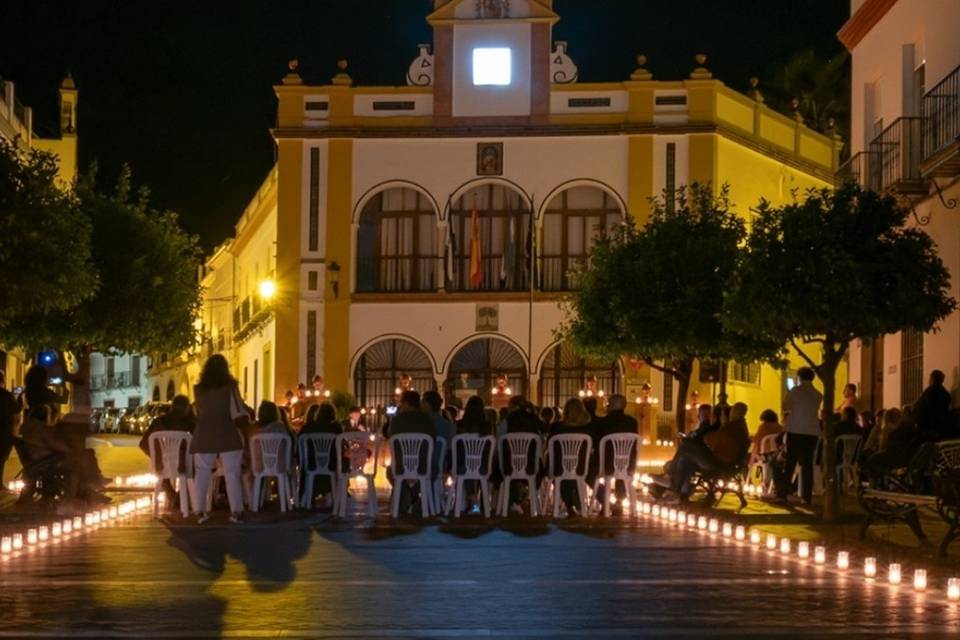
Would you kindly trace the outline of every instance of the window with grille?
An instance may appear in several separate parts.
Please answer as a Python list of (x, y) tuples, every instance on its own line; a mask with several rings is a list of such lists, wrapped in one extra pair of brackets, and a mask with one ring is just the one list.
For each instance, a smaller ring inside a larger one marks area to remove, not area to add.
[(734, 361), (729, 363), (728, 374), (728, 380), (734, 382), (756, 385), (760, 384), (761, 367), (759, 363), (742, 363)]
[(431, 291), (436, 289), (437, 252), (436, 243), (437, 215), (430, 201), (417, 190), (406, 188), (391, 188), (379, 193), (363, 208), (358, 231), (357, 292), (408, 292)]
[(674, 382), (673, 374), (665, 373), (663, 375), (663, 391), (662, 406), (664, 412), (674, 412), (674, 402), (673, 398), (674, 394), (673, 388)]
[(918, 400), (923, 390), (923, 333), (909, 328), (901, 333), (901, 404), (912, 404)]
[(620, 392), (620, 371), (617, 363), (602, 362), (592, 358), (585, 358), (576, 353), (568, 343), (559, 343), (546, 357), (541, 368), (539, 381), (540, 389), (539, 399), (542, 406), (553, 406), (562, 407), (568, 399), (578, 397), (580, 390), (585, 390), (587, 380), (592, 377), (596, 377), (597, 391), (603, 391), (606, 396)]
[(559, 193), (551, 202), (544, 215), (542, 247), (540, 258), (540, 289), (544, 291), (569, 291), (576, 288), (576, 269), (587, 261), (597, 240), (605, 233), (610, 233), (623, 219), (621, 208), (613, 197), (603, 190), (593, 187), (575, 187)]

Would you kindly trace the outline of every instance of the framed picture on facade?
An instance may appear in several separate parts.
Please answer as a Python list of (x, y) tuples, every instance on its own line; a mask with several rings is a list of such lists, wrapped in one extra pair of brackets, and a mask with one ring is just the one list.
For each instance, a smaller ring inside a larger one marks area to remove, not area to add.
[(499, 327), (499, 304), (494, 304), (481, 303), (476, 305), (476, 331), (498, 331)]
[(482, 142), (477, 144), (477, 175), (484, 176), (499, 176), (503, 175), (503, 142), (494, 143), (486, 142)]

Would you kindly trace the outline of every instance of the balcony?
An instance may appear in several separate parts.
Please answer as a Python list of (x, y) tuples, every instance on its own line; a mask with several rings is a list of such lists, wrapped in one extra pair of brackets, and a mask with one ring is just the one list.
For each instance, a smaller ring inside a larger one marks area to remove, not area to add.
[(91, 391), (98, 391), (136, 387), (140, 385), (140, 377), (139, 372), (127, 371), (110, 374), (100, 374), (91, 376), (90, 387)]
[(869, 166), (867, 186), (878, 191), (892, 191), (908, 194), (912, 193), (917, 194), (927, 192), (920, 173), (920, 165), (923, 153), (922, 118), (916, 117), (901, 117), (896, 120), (869, 144), (869, 148), (873, 161)]
[(878, 164), (874, 153), (869, 151), (864, 151), (854, 155), (841, 166), (837, 174), (837, 178), (839, 182), (854, 182), (861, 185), (865, 188), (877, 191), (880, 187), (877, 183), (877, 174), (873, 173), (872, 168)]
[(430, 292), (437, 290), (436, 275), (436, 266), (438, 261), (437, 257), (405, 256), (379, 256), (357, 259), (357, 279), (356, 288), (358, 293), (417, 292)]
[(923, 160), (921, 170), (923, 177), (952, 177), (960, 174), (960, 66), (924, 95), (922, 108), (923, 114)]

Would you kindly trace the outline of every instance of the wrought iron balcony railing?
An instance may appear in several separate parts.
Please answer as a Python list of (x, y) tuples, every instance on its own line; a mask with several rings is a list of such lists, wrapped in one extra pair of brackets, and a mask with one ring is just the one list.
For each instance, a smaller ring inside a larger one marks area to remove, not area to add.
[(922, 119), (918, 117), (901, 117), (896, 120), (875, 138), (869, 145), (869, 150), (873, 155), (873, 162), (868, 173), (875, 182), (868, 185), (879, 191), (895, 190), (899, 192), (924, 191), (920, 170), (920, 164), (923, 156), (922, 135)]

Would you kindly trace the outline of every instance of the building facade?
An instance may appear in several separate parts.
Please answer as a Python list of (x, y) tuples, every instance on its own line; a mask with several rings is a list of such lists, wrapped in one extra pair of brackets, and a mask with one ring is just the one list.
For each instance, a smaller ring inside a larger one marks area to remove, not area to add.
[[(730, 185), (730, 196), (746, 219), (761, 197), (778, 204), (795, 190), (832, 185), (840, 143), (764, 106), (761, 95), (740, 95), (712, 77), (702, 56), (686, 80), (654, 80), (641, 56), (632, 77), (621, 82), (581, 83), (572, 56), (578, 43), (553, 42), (552, 28), (559, 18), (548, 0), (485, 1), (437, 0), (430, 16), (435, 42), (413, 48), (406, 86), (356, 87), (345, 60), (327, 85), (305, 84), (294, 61), (277, 92), (276, 160), (263, 201), (252, 203), (225, 250), (233, 262), (233, 315), (211, 314), (206, 342), (233, 346), (229, 354), (248, 401), (282, 394), (320, 375), (329, 389), (349, 391), (367, 408), (391, 404), (399, 387), (440, 390), (450, 401), (479, 393), (496, 405), (495, 387), (555, 406), (581, 391), (624, 392), (633, 400), (648, 382), (663, 414), (683, 406), (670, 381), (630, 358), (604, 363), (582, 358), (556, 339), (564, 293), (577, 286), (570, 269), (586, 261), (598, 231), (625, 222), (644, 224), (652, 197), (696, 181)], [(731, 364), (730, 400), (777, 408), (788, 375), (765, 366)], [(275, 296), (254, 312), (261, 277), (275, 284)], [(707, 382), (699, 387), (702, 401), (709, 399), (715, 388)]]
[[(59, 120), (60, 138), (42, 138), (34, 133), (32, 108), (24, 105), (17, 99), (15, 82), (0, 78), (0, 137), (14, 142), (25, 151), (35, 149), (49, 152), (57, 156), (58, 174), (64, 186), (72, 184), (77, 175), (77, 123), (78, 91), (72, 78), (68, 75), (61, 84), (59, 91)], [(13, 388), (22, 384), (30, 356), (18, 348), (5, 348), (0, 336), (0, 369), (6, 373), (7, 388)]]
[[(960, 156), (960, 40), (955, 36), (960, 20), (960, 3), (935, 0), (852, 0), (850, 19), (838, 35), (852, 55), (852, 114), (851, 159), (841, 170), (841, 177), (854, 178), (872, 189), (893, 193), (914, 212), (909, 224), (922, 228), (935, 240), (940, 255), (951, 275), (951, 295), (960, 297), (957, 278), (960, 271)], [(909, 404), (917, 400), (931, 370), (938, 369), (946, 373), (948, 389), (957, 390), (960, 382), (960, 314), (955, 313), (940, 323), (935, 332), (923, 334), (909, 331), (883, 337), (866, 345), (853, 344), (850, 357), (850, 380), (861, 384), (863, 401), (872, 409)]]

